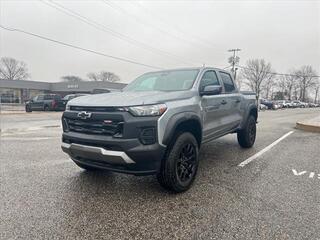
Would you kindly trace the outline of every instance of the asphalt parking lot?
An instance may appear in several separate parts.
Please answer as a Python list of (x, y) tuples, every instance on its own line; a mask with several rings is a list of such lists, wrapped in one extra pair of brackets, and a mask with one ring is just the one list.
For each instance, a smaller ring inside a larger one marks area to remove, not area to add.
[[(1, 116), (1, 127), (7, 130), (2, 135), (0, 141), (1, 186), (0, 191), (0, 239), (7, 239), (320, 239), (320, 134), (304, 132), (294, 129), (296, 121), (320, 116), (320, 109), (290, 109), (286, 110), (260, 112), (256, 145), (252, 149), (246, 150), (240, 148), (234, 135), (230, 135), (202, 146), (200, 156), (201, 160), (197, 178), (193, 186), (188, 192), (181, 194), (172, 194), (162, 189), (153, 176), (141, 177), (105, 172), (86, 172), (77, 167), (60, 149), (61, 128), (59, 120), (62, 113), (29, 114), (33, 120), (27, 119), (24, 114)], [(275, 146), (243, 167), (238, 166), (244, 161), (291, 131), (295, 131)], [(42, 125), (44, 128), (25, 128)]]

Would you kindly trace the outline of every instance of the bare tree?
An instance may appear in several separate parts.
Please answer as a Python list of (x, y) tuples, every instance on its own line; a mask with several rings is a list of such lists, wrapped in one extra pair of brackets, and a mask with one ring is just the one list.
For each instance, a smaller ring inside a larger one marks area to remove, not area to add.
[(278, 86), (280, 89), (280, 91), (284, 93), (284, 95), (288, 97), (288, 100), (292, 100), (295, 88), (297, 91), (298, 86), (297, 77), (293, 75), (295, 71), (296, 70), (290, 70), (288, 74), (279, 78), (278, 82)]
[(315, 89), (315, 94), (314, 103), (317, 103), (319, 93), (320, 89), (320, 78), (318, 78)]
[(66, 75), (68, 76), (63, 76), (61, 77), (62, 81), (67, 82), (75, 83), (76, 82), (80, 82), (84, 80), (80, 77), (72, 75)]
[(91, 81), (99, 81), (100, 77), (98, 73), (96, 73), (90, 72), (92, 73), (88, 73), (87, 76)]
[(266, 62), (264, 59), (251, 59), (246, 62), (246, 66), (242, 69), (241, 74), (242, 78), (246, 79), (245, 83), (249, 86), (252, 91), (256, 92), (256, 99), (258, 100), (260, 96), (262, 88), (267, 80), (272, 78), (273, 74), (271, 72), (271, 64)]
[(264, 84), (262, 86), (262, 90), (263, 90), (265, 94), (265, 98), (268, 99), (272, 96), (273, 92), (273, 89), (275, 85), (275, 78), (274, 80), (273, 75), (270, 74), (265, 80)]
[(26, 65), (27, 64), (22, 61), (19, 61), (13, 58), (5, 57), (4, 57), (0, 59), (0, 79), (13, 80), (24, 80), (29, 78), (30, 76)]
[(115, 82), (116, 82), (120, 81), (120, 77), (115, 74), (111, 72), (103, 72), (105, 71), (101, 72), (100, 74), (102, 81)]
[(92, 73), (92, 72), (87, 74), (87, 76), (90, 80), (95, 81), (99, 81), (112, 82), (116, 82), (120, 81), (120, 77), (117, 75), (111, 72), (103, 71), (99, 72), (101, 73)]
[(308, 66), (303, 66), (295, 73), (299, 82), (300, 90), (300, 98), (302, 101), (306, 101), (307, 95), (307, 91), (310, 87), (315, 86), (316, 82), (316, 78), (315, 76), (317, 75), (316, 71), (311, 67), (313, 66), (306, 65)]

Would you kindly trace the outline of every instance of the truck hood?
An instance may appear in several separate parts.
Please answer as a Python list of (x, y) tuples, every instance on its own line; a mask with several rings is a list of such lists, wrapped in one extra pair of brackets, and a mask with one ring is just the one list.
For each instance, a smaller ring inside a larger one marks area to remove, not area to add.
[(189, 90), (190, 91), (179, 91), (167, 92), (155, 91), (133, 92), (128, 91), (108, 93), (92, 95), (79, 97), (71, 100), (67, 103), (72, 106), (98, 106), (107, 107), (111, 106), (120, 107), (126, 106), (147, 105), (152, 104), (163, 103), (174, 100), (177, 100), (189, 98), (193, 96), (193, 92)]

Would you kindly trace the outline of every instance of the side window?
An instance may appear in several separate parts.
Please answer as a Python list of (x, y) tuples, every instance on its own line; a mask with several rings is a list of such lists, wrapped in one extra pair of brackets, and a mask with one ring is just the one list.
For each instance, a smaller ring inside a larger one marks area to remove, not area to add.
[(220, 85), (219, 81), (218, 80), (217, 75), (215, 71), (209, 70), (210, 71), (206, 71), (202, 77), (200, 84), (200, 90), (201, 90), (205, 89), (203, 88), (209, 85)]
[(54, 99), (54, 95), (46, 95), (45, 98), (45, 100), (53, 100)]
[(43, 95), (39, 95), (37, 98), (38, 101), (40, 101), (44, 100), (44, 96)]
[(227, 93), (235, 91), (235, 86), (231, 77), (230, 74), (222, 72), (220, 72), (220, 75), (224, 85), (225, 90)]

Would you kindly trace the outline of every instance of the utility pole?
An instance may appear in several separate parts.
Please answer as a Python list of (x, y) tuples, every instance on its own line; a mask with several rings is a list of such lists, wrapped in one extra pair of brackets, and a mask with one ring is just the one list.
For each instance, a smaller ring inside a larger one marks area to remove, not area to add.
[(236, 72), (237, 68), (236, 70), (235, 66), (239, 61), (240, 59), (237, 55), (236, 57), (236, 52), (241, 51), (241, 49), (237, 48), (235, 49), (229, 49), (228, 52), (233, 52), (233, 56), (229, 58), (229, 64), (230, 62), (232, 66), (232, 70), (234, 77), (235, 80), (236, 78)]

